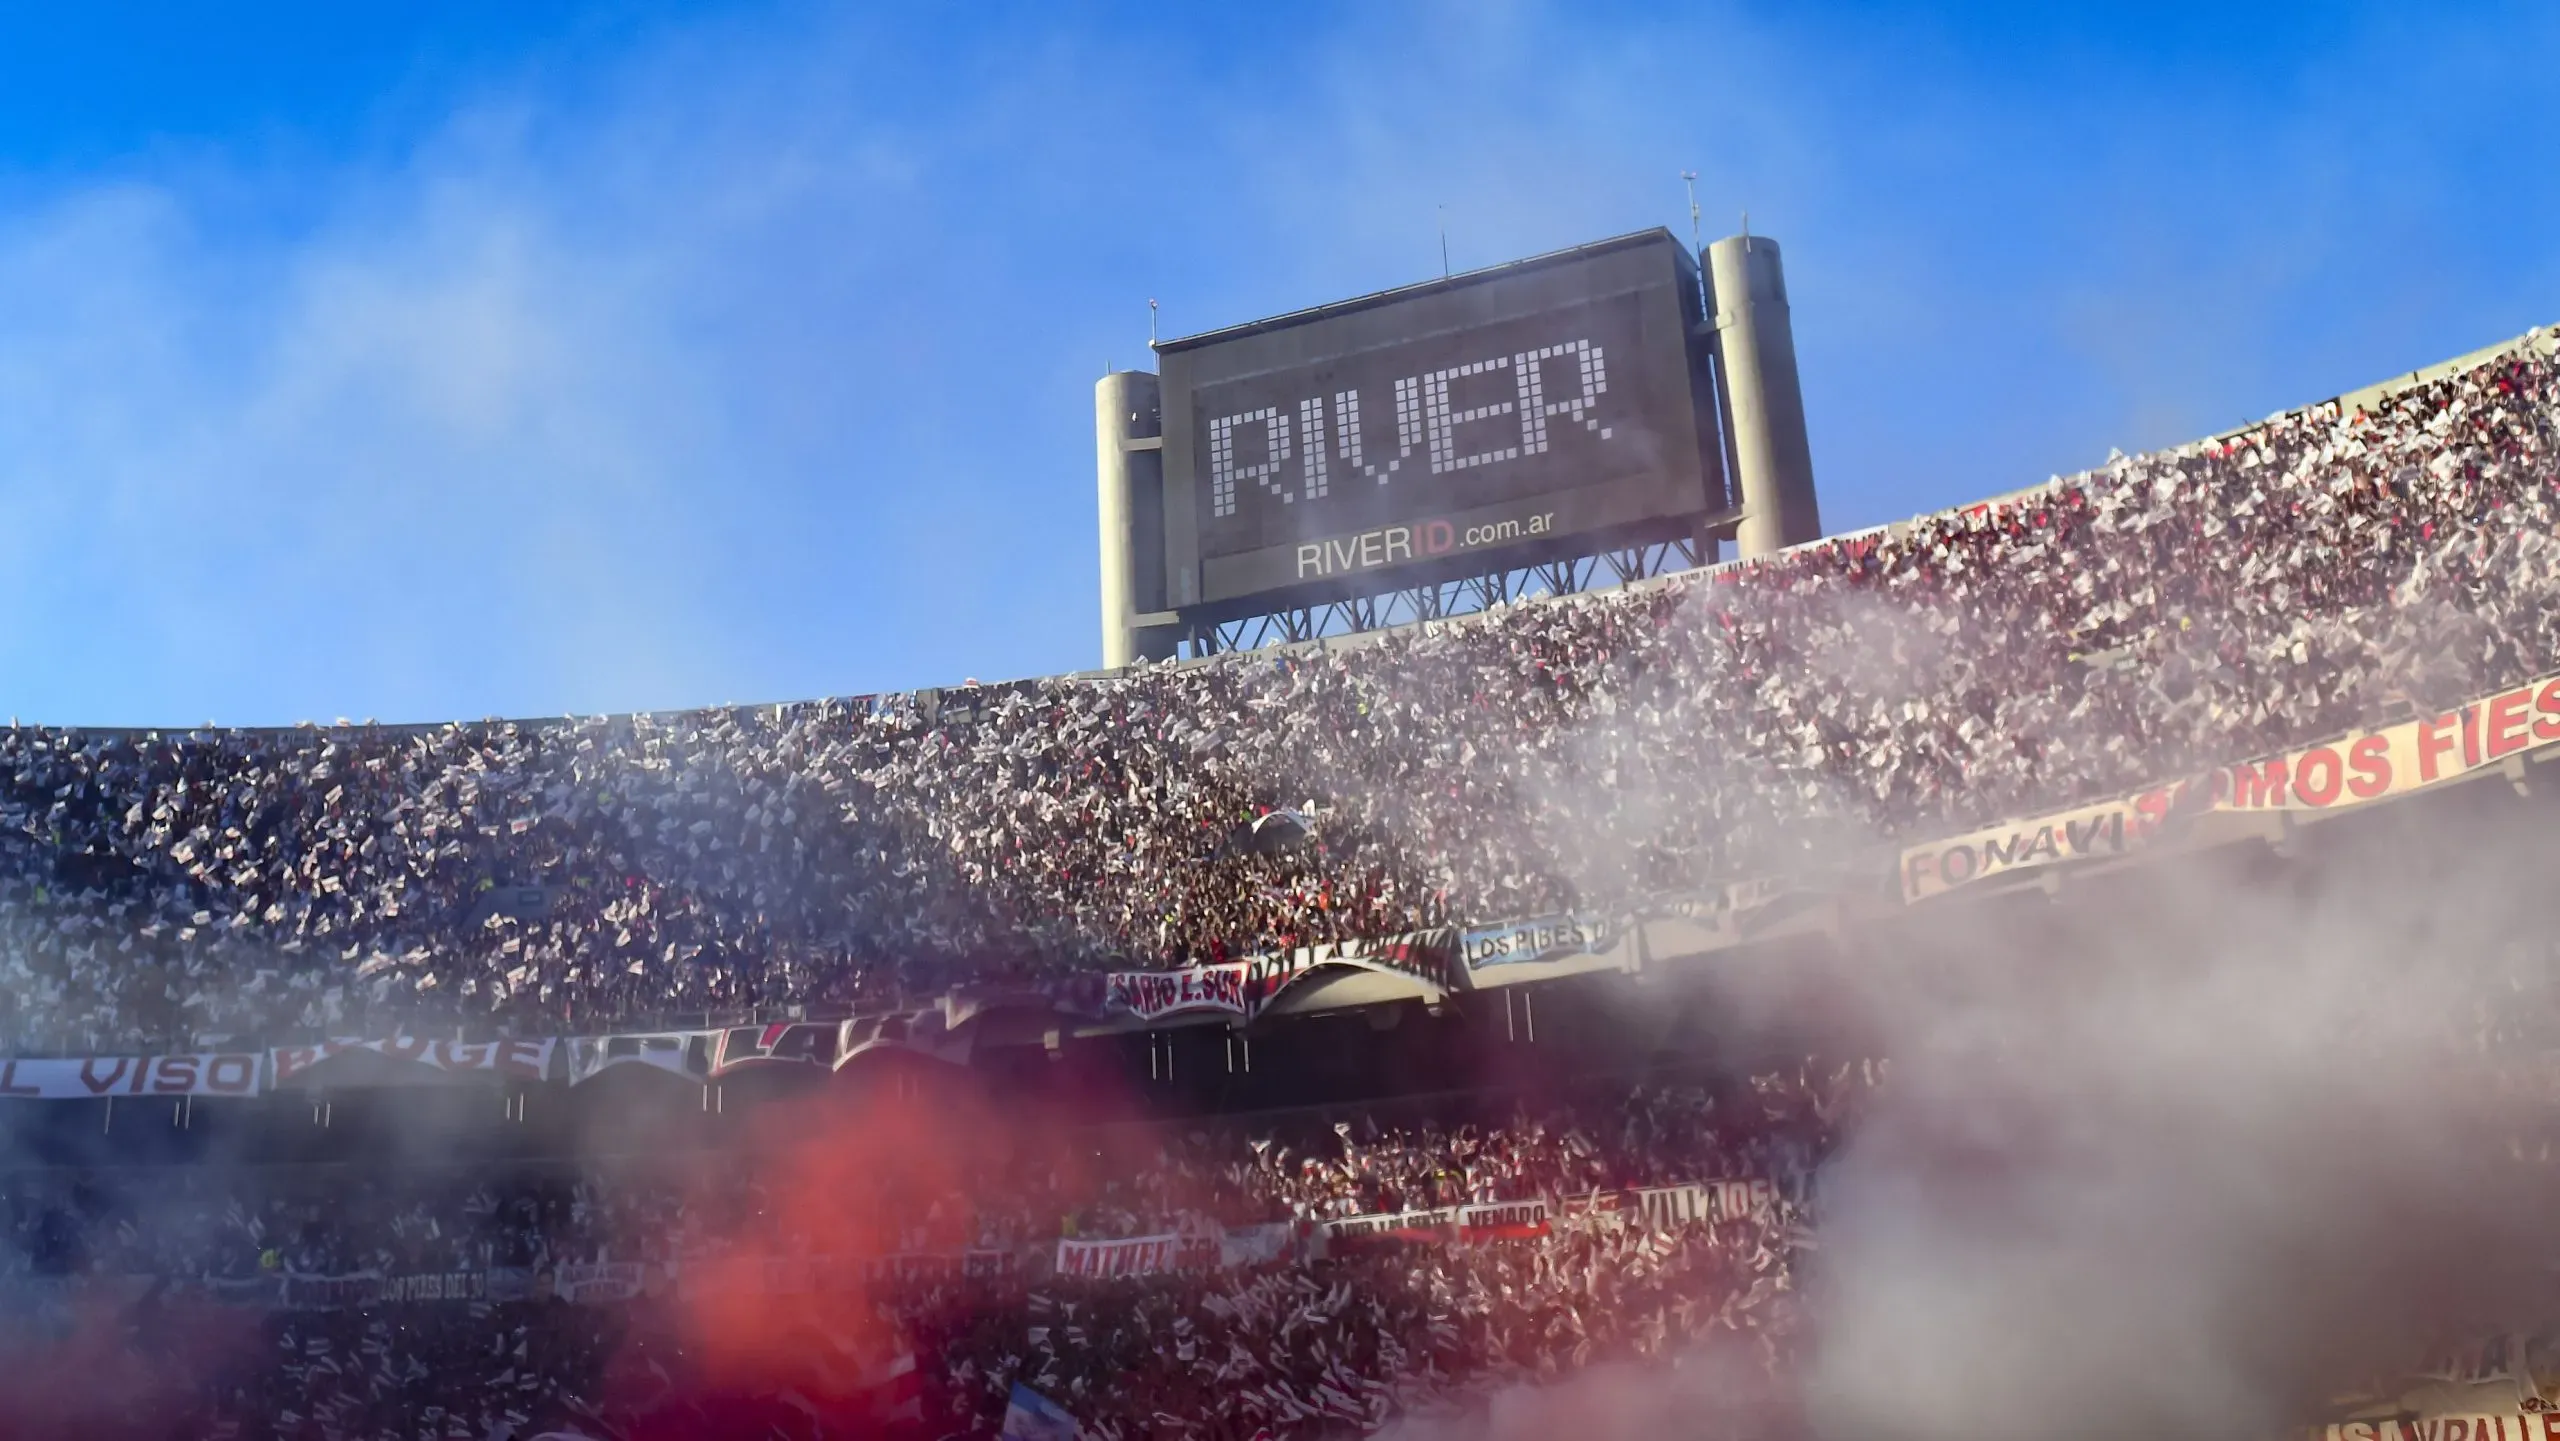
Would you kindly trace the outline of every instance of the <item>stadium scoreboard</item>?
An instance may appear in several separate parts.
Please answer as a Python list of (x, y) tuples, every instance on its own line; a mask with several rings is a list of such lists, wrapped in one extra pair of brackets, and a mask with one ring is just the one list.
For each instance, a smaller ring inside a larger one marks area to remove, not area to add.
[(1679, 535), (1728, 506), (1695, 261), (1667, 230), (1656, 230), (1157, 345), (1161, 380), (1164, 597), (1176, 610), (1233, 610), (1424, 581), (1574, 549)]

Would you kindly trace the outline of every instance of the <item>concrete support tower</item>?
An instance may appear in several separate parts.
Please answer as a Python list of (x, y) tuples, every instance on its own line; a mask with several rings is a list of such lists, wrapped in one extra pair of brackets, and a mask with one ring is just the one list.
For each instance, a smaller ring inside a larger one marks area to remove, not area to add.
[(1097, 444), (1101, 629), (1104, 668), (1119, 668), (1140, 658), (1165, 659), (1175, 654), (1179, 631), (1161, 622), (1165, 602), (1162, 444), (1158, 377), (1152, 372), (1126, 371), (1106, 374), (1095, 390)]
[(1815, 494), (1809, 442), (1778, 245), (1765, 237), (1743, 235), (1712, 242), (1703, 258), (1721, 387), (1728, 454), (1743, 515), (1736, 532), (1738, 554), (1749, 559), (1821, 537)]

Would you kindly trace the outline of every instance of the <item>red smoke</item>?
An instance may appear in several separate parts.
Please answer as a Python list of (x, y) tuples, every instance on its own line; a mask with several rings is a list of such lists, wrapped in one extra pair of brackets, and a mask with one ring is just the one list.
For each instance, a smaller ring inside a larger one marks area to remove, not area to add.
[(209, 1382), (240, 1364), (253, 1364), (258, 1332), (222, 1308), (137, 1295), (138, 1287), (120, 1279), (75, 1284), (64, 1294), (62, 1312), (54, 1317), (2, 1316), (0, 1333), (0, 1438), (80, 1437), (87, 1441), (156, 1441), (203, 1434), (195, 1425)]
[[(874, 1435), (913, 1403), (918, 1378), (901, 1360), (925, 1361), (882, 1295), (865, 1285), (817, 1285), (801, 1294), (776, 1294), (773, 1283), (817, 1278), (822, 1257), (835, 1281), (858, 1262), (903, 1256), (957, 1256), (987, 1240), (1045, 1239), (1055, 1229), (1023, 1230), (1024, 1204), (1043, 1217), (1088, 1201), (1101, 1174), (1092, 1149), (1016, 1105), (1000, 1108), (960, 1083), (929, 1087), (852, 1084), (758, 1108), (745, 1154), (696, 1158), (703, 1172), (688, 1189), (688, 1211), (718, 1219), (711, 1251), (684, 1256), (682, 1295), (635, 1329), (610, 1373), (606, 1414), (639, 1417), (634, 1439), (769, 1434)], [(751, 1169), (760, 1205), (741, 1206), (732, 1165)]]

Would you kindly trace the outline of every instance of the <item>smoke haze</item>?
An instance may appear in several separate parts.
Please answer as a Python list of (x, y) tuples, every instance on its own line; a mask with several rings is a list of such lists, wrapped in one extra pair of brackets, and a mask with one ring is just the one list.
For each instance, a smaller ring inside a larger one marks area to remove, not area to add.
[[(1901, 928), (1851, 942), (1835, 980), (1893, 1069), (1820, 1178), (1815, 1247), (1803, 1277), (1814, 1348), (1800, 1385), (1807, 1429), (1828, 1441), (2187, 1436), (2267, 1439), (2292, 1432), (2350, 1394), (2391, 1398), (2427, 1363), (2460, 1346), (2548, 1322), (2560, 1213), (2542, 1153), (2546, 1107), (2518, 1081), (2514, 1051), (2546, 991), (2534, 815), (2499, 795), (2477, 790), (2448, 804), (2402, 807), (2292, 838), (2290, 860), (2249, 844), (2005, 901), (1923, 907)], [(1541, 1396), (1509, 1395), (1467, 1431), (1497, 1438), (1549, 1436), (1563, 1417), (1586, 1438), (1769, 1434), (1767, 1380), (1721, 1353), (1669, 1374), (1592, 1373)], [(1735, 967), (1722, 983), (1731, 1009), (1775, 1023), (1795, 1008), (1771, 992), (1802, 983)]]

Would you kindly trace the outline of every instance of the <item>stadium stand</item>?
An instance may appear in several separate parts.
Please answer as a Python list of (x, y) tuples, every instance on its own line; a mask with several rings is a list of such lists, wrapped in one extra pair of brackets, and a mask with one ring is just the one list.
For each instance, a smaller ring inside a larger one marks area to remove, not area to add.
[(2475, 366), (2345, 407), (2335, 402), (2013, 497), (1648, 587), (1553, 599), (1349, 645), (958, 691), (664, 715), (414, 728), (89, 733), (18, 726), (0, 736), (0, 985), (23, 1001), (0, 1021), (0, 1053), (30, 1054), (461, 1026), (476, 1034), (563, 1035), (683, 1013), (820, 1014), (978, 980), (1205, 963), (1331, 941), (1554, 913), (1687, 885), (1777, 872), (2235, 760), (2535, 676), (2559, 659), (2552, 347), (2540, 334)]
[[(556, 1167), (544, 1174), (196, 1171), (141, 1188), (82, 1173), (30, 1172), (0, 1180), (0, 1316), (68, 1321), (70, 1297), (134, 1295), (117, 1354), (168, 1373), (131, 1393), (129, 1421), (197, 1435), (481, 1438), (584, 1423), (621, 1434), (731, 1434), (759, 1406), (790, 1430), (822, 1409), (912, 1434), (992, 1434), (1018, 1379), (1075, 1410), (1096, 1436), (1322, 1434), (1454, 1410), (1498, 1385), (1720, 1339), (1774, 1372), (1794, 1337), (1789, 1297), (1804, 1181), (1880, 1070), (1871, 1063), (1761, 1075), (1730, 1087), (1623, 1087), (1491, 1124), (1323, 1124), (1308, 1116), (1176, 1141), (1140, 1168), (1059, 1179), (1060, 1150), (1010, 1154), (923, 1195), (876, 1171), (871, 1189), (828, 1187), (836, 1203), (880, 1217), (894, 1250), (850, 1259), (815, 1254), (781, 1195), (794, 1181), (745, 1167), (683, 1177)], [(786, 1309), (799, 1353), (832, 1358), (828, 1369), (729, 1398), (681, 1336), (730, 1293)], [(175, 1340), (247, 1325), (259, 1339), (247, 1352), (190, 1353)]]

